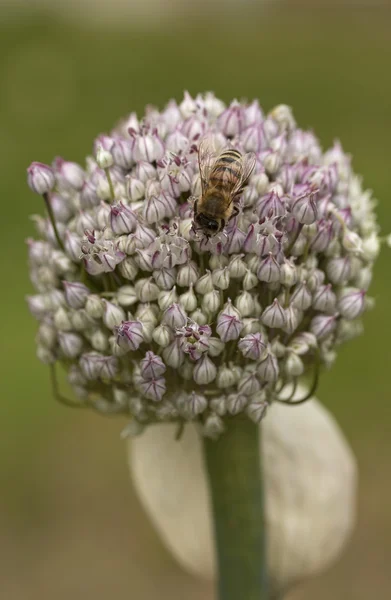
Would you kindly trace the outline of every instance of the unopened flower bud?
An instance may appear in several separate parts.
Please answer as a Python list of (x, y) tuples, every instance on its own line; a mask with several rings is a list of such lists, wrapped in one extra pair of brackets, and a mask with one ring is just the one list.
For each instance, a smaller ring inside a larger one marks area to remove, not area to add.
[(249, 334), (244, 337), (239, 341), (238, 346), (244, 357), (253, 360), (261, 360), (265, 355), (266, 348), (266, 344), (263, 337), (261, 333), (255, 333), (253, 334)]
[(261, 260), (259, 267), (257, 271), (257, 275), (260, 280), (268, 283), (280, 281), (280, 266), (271, 252), (267, 257)]
[(216, 438), (224, 432), (224, 423), (222, 419), (216, 414), (210, 414), (205, 421), (203, 428), (203, 435), (212, 439)]
[(271, 328), (283, 328), (286, 323), (286, 319), (285, 310), (280, 304), (277, 298), (273, 300), (273, 304), (265, 308), (261, 318), (263, 324)]
[(120, 324), (125, 318), (125, 314), (122, 308), (106, 300), (103, 300), (104, 312), (103, 317), (103, 321), (107, 328), (112, 329), (116, 326)]
[(257, 424), (265, 417), (268, 406), (267, 401), (261, 399), (258, 401), (253, 401), (248, 405), (246, 409), (246, 413), (253, 422)]
[(168, 326), (164, 325), (160, 325), (153, 331), (152, 335), (152, 339), (160, 346), (164, 348), (172, 341), (172, 333), (168, 327)]
[(269, 352), (267, 356), (263, 361), (258, 364), (257, 373), (262, 380), (268, 382), (273, 382), (277, 381), (279, 373), (279, 369), (278, 362), (275, 356), (270, 352)]
[(207, 271), (205, 275), (204, 275), (196, 282), (195, 287), (197, 293), (200, 294), (205, 294), (209, 292), (212, 292), (214, 288), (213, 284), (212, 275), (210, 271)]
[(296, 268), (293, 262), (289, 261), (285, 261), (285, 263), (281, 265), (280, 270), (280, 282), (287, 287), (291, 287), (296, 284), (298, 277)]
[(335, 330), (337, 322), (337, 316), (335, 315), (327, 316), (329, 315), (318, 315), (312, 319), (310, 326), (311, 332), (315, 335), (318, 340), (322, 340), (329, 336)]
[(124, 321), (118, 326), (112, 328), (115, 330), (117, 345), (126, 350), (134, 351), (138, 349), (141, 344), (144, 340), (143, 332), (143, 328), (142, 324), (138, 321)]
[(351, 273), (351, 260), (349, 256), (344, 257), (340, 257), (332, 258), (327, 262), (326, 269), (327, 274), (331, 282), (335, 284), (342, 285), (346, 283), (350, 279)]
[(91, 335), (89, 340), (93, 349), (99, 352), (106, 352), (109, 346), (109, 340), (107, 334), (100, 329), (96, 329)]
[(55, 177), (53, 169), (49, 166), (43, 163), (33, 162), (27, 169), (28, 176), (27, 178), (30, 189), (34, 192), (41, 195), (46, 194), (51, 191), (54, 187), (55, 183)]
[(143, 379), (156, 379), (162, 375), (166, 371), (166, 367), (163, 362), (161, 358), (150, 351), (148, 351), (145, 356), (145, 358), (141, 360), (140, 365), (140, 373)]
[(230, 394), (227, 399), (227, 406), (228, 412), (232, 415), (236, 415), (240, 413), (244, 410), (248, 403), (248, 399), (245, 395), (235, 394)]
[(304, 370), (304, 365), (302, 361), (298, 355), (293, 352), (289, 352), (285, 362), (284, 368), (285, 372), (288, 377), (297, 377), (303, 374)]
[(210, 358), (204, 353), (201, 358), (197, 362), (194, 369), (193, 377), (195, 382), (199, 385), (205, 385), (212, 382), (216, 377), (217, 371), (216, 367)]
[(74, 309), (78, 309), (84, 307), (87, 298), (91, 291), (83, 284), (78, 282), (71, 282), (63, 281), (66, 301), (69, 306)]
[(235, 301), (235, 305), (239, 312), (242, 317), (245, 317), (250, 315), (253, 313), (255, 304), (253, 296), (247, 291), (244, 291), (236, 297)]
[(240, 314), (232, 305), (230, 300), (224, 307), (218, 316), (216, 330), (222, 341), (226, 342), (230, 340), (238, 338), (243, 327), (243, 323), (240, 319)]
[(66, 358), (75, 358), (81, 354), (83, 346), (83, 341), (82, 337), (75, 333), (68, 332), (59, 332), (58, 338), (60, 347), (62, 352)]
[(187, 317), (185, 312), (179, 304), (175, 303), (171, 305), (164, 311), (162, 319), (162, 323), (167, 325), (173, 329), (178, 329), (185, 326), (187, 322)]
[(163, 351), (163, 358), (166, 365), (175, 369), (179, 368), (182, 364), (184, 360), (185, 355), (181, 348), (179, 339), (175, 339), (165, 347)]
[(349, 320), (353, 320), (354, 319), (361, 315), (365, 308), (365, 290), (359, 290), (355, 288), (347, 288), (342, 291), (340, 298), (338, 302), (338, 308), (343, 317)]
[(332, 289), (332, 284), (322, 285), (314, 295), (313, 302), (313, 307), (317, 310), (321, 311), (325, 313), (334, 313), (336, 306), (336, 297)]
[(126, 205), (121, 202), (110, 205), (109, 224), (113, 232), (117, 235), (125, 234), (133, 232), (135, 230), (137, 223), (137, 218), (134, 212)]
[(219, 309), (221, 305), (220, 294), (216, 289), (212, 291), (205, 294), (202, 300), (202, 309), (206, 312), (211, 314), (215, 314)]
[(311, 306), (312, 302), (312, 295), (306, 284), (306, 281), (304, 281), (296, 288), (291, 297), (290, 302), (294, 307), (300, 310), (307, 310)]
[(190, 289), (179, 297), (179, 303), (186, 312), (189, 313), (195, 310), (197, 306), (197, 298), (193, 290), (193, 286), (192, 285), (188, 288)]
[(126, 181), (126, 192), (128, 197), (131, 202), (136, 202), (140, 200), (144, 197), (145, 187), (144, 183), (135, 177), (129, 176)]
[(234, 372), (226, 365), (222, 365), (217, 372), (216, 380), (216, 384), (218, 388), (223, 389), (233, 386), (236, 382)]
[(59, 307), (54, 315), (54, 323), (56, 327), (59, 331), (69, 331), (72, 329), (72, 325), (69, 312), (64, 309), (63, 307)]

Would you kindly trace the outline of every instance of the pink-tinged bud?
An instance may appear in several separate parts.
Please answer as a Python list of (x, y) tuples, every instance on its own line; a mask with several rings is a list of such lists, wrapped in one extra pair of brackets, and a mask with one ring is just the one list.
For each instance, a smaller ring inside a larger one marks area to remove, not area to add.
[(292, 334), (297, 328), (301, 321), (303, 317), (303, 313), (292, 305), (285, 309), (285, 316), (286, 320), (285, 325), (281, 328), (287, 333)]
[(330, 315), (332, 316), (324, 315), (318, 315), (312, 319), (310, 326), (311, 332), (315, 335), (318, 340), (322, 340), (329, 336), (335, 330), (337, 323), (337, 315)]
[(142, 323), (138, 321), (123, 321), (119, 326), (113, 328), (116, 335), (116, 341), (119, 346), (126, 351), (130, 350), (134, 351), (137, 350), (144, 340)]
[(54, 162), (54, 167), (59, 185), (65, 188), (72, 188), (76, 190), (80, 190), (84, 184), (85, 174), (84, 170), (76, 163), (72, 162), (66, 161), (59, 157), (57, 157)]
[(49, 193), (53, 189), (55, 185), (55, 177), (53, 169), (49, 166), (43, 163), (38, 162), (34, 162), (27, 168), (27, 178), (28, 184), (31, 190), (36, 193), (41, 195)]
[(326, 271), (329, 278), (332, 283), (339, 285), (343, 285), (350, 279), (351, 275), (351, 260), (349, 256), (344, 257), (337, 257), (329, 259), (326, 266)]
[(295, 290), (292, 295), (290, 300), (290, 304), (296, 308), (302, 310), (307, 310), (311, 306), (312, 302), (312, 295), (306, 284), (306, 281), (303, 281)]
[(118, 371), (118, 361), (116, 357), (112, 356), (105, 356), (96, 352), (90, 352), (82, 355), (79, 362), (80, 368), (84, 376), (89, 380), (95, 380), (100, 378), (107, 379), (113, 379)]
[(112, 329), (116, 326), (120, 324), (125, 318), (125, 314), (122, 308), (106, 300), (102, 300), (104, 307), (103, 321), (107, 328)]
[(336, 296), (332, 289), (332, 284), (322, 286), (315, 292), (313, 300), (313, 309), (321, 311), (325, 313), (334, 313), (336, 306)]
[(146, 161), (139, 161), (136, 166), (135, 173), (137, 179), (141, 181), (145, 184), (149, 180), (155, 179), (157, 173), (155, 167)]
[(155, 281), (160, 288), (164, 290), (168, 290), (172, 289), (175, 283), (176, 279), (176, 269), (174, 268), (169, 269), (165, 268), (160, 269), (156, 269), (153, 273), (153, 277)]
[(266, 349), (266, 344), (263, 337), (261, 333), (255, 333), (253, 334), (249, 334), (247, 335), (239, 341), (238, 346), (239, 349), (245, 358), (248, 358), (252, 360), (260, 360), (264, 356)]
[(82, 209), (90, 209), (95, 207), (99, 205), (100, 200), (95, 183), (87, 179), (83, 184), (80, 195), (80, 205)]
[(246, 235), (240, 228), (235, 225), (226, 228), (227, 239), (224, 245), (224, 251), (230, 254), (235, 254), (240, 252), (246, 237)]
[(193, 376), (194, 381), (199, 385), (205, 385), (212, 382), (216, 378), (217, 372), (216, 367), (210, 358), (205, 354), (197, 361), (194, 369)]
[(249, 373), (245, 373), (238, 383), (238, 393), (247, 396), (251, 396), (257, 393), (260, 389), (260, 383), (255, 373), (251, 372), (247, 372)]
[(168, 135), (165, 141), (166, 149), (177, 154), (181, 153), (186, 151), (190, 143), (188, 137), (183, 134), (178, 128), (174, 132)]
[(135, 244), (136, 248), (142, 249), (148, 247), (156, 239), (156, 235), (154, 231), (148, 227), (138, 222), (135, 230), (134, 235)]
[(281, 306), (277, 298), (273, 300), (273, 304), (267, 307), (262, 314), (261, 320), (263, 324), (271, 328), (283, 328), (286, 323), (285, 309)]
[(63, 354), (67, 358), (75, 358), (81, 354), (83, 346), (83, 338), (79, 335), (75, 333), (69, 332), (59, 332), (58, 337), (60, 348)]
[(338, 308), (342, 316), (351, 321), (361, 315), (365, 308), (365, 297), (366, 293), (365, 290), (360, 290), (353, 288), (348, 288), (343, 290), (340, 298), (338, 304)]
[(157, 379), (166, 371), (166, 367), (164, 363), (161, 358), (150, 351), (148, 351), (145, 356), (145, 358), (141, 360), (140, 365), (140, 373), (143, 379), (148, 380), (153, 379)]
[(133, 145), (132, 141), (126, 140), (122, 138), (115, 138), (113, 145), (111, 149), (111, 153), (115, 164), (125, 170), (129, 170), (133, 163)]
[(79, 309), (84, 307), (87, 297), (90, 293), (90, 291), (84, 284), (77, 282), (71, 282), (63, 281), (65, 296), (66, 301), (69, 306), (74, 309)]
[(205, 120), (194, 115), (185, 120), (184, 122), (180, 127), (180, 131), (190, 140), (194, 140), (198, 139), (204, 135), (206, 128), (206, 124)]
[(135, 230), (137, 223), (137, 218), (135, 213), (126, 205), (121, 202), (117, 203), (119, 204), (111, 205), (110, 210), (109, 223), (112, 230), (116, 235), (119, 235), (133, 232)]
[(175, 369), (179, 368), (182, 364), (184, 360), (185, 356), (184, 352), (182, 351), (181, 344), (181, 338), (176, 338), (166, 347), (164, 348), (163, 353), (163, 358), (166, 365)]
[(248, 399), (246, 396), (239, 394), (230, 394), (227, 399), (227, 408), (229, 413), (234, 416), (240, 413), (244, 410), (248, 403)]
[(150, 224), (160, 222), (168, 215), (169, 203), (168, 205), (164, 195), (160, 195), (158, 196), (151, 196), (144, 201), (143, 216), (147, 223)]
[(126, 189), (127, 195), (131, 202), (136, 202), (144, 197), (145, 189), (145, 184), (140, 180), (133, 176), (129, 176), (126, 180)]
[(259, 400), (261, 401), (254, 402), (254, 401), (249, 404), (246, 409), (246, 413), (251, 420), (256, 424), (260, 423), (262, 419), (266, 416), (266, 412), (269, 405), (266, 400)]
[(258, 376), (265, 382), (274, 382), (278, 380), (279, 370), (277, 358), (270, 352), (265, 359), (258, 365), (257, 372)]
[(167, 325), (173, 329), (179, 329), (183, 327), (187, 324), (187, 316), (180, 304), (174, 303), (164, 311), (162, 318), (162, 323)]
[(143, 134), (132, 134), (134, 138), (133, 157), (136, 162), (145, 161), (151, 163), (161, 159), (164, 155), (164, 145), (162, 141), (156, 133), (147, 133)]
[(286, 207), (284, 198), (280, 198), (278, 194), (273, 191), (272, 192), (261, 198), (258, 202), (256, 207), (257, 213), (260, 219), (270, 219), (274, 217), (283, 217), (286, 213)]
[(242, 130), (244, 126), (244, 120), (243, 109), (240, 104), (235, 100), (218, 118), (217, 122), (218, 126), (224, 135), (228, 137), (233, 137), (239, 134)]
[(250, 224), (248, 228), (247, 233), (245, 239), (243, 243), (243, 250), (248, 253), (255, 252), (258, 244), (259, 230), (259, 225)]
[(265, 282), (269, 283), (276, 282), (280, 280), (280, 266), (274, 256), (270, 252), (268, 256), (261, 260), (257, 272), (258, 279)]
[(166, 391), (166, 385), (165, 378), (161, 377), (162, 378), (154, 379), (150, 380), (141, 382), (139, 386), (142, 393), (145, 397), (153, 401), (153, 402), (157, 402), (161, 401)]
[(306, 224), (310, 224), (314, 223), (317, 219), (318, 213), (316, 203), (315, 204), (316, 191), (310, 191), (302, 196), (300, 196), (294, 200), (291, 209), (292, 215), (296, 218), (299, 223)]
[(238, 338), (243, 327), (243, 323), (240, 318), (240, 313), (232, 305), (230, 300), (224, 307), (222, 311), (218, 314), (216, 330), (222, 341), (225, 342), (236, 339)]
[(64, 247), (67, 253), (73, 261), (77, 262), (80, 260), (81, 252), (81, 238), (76, 233), (70, 232), (68, 229), (65, 233)]
[(241, 140), (243, 147), (246, 152), (259, 152), (267, 149), (268, 145), (268, 140), (265, 134), (264, 128), (262, 123), (254, 123), (254, 124), (246, 128), (241, 135)]
[(322, 220), (317, 223), (317, 231), (311, 241), (310, 246), (311, 251), (316, 252), (324, 252), (331, 241), (333, 237), (333, 226), (332, 222)]

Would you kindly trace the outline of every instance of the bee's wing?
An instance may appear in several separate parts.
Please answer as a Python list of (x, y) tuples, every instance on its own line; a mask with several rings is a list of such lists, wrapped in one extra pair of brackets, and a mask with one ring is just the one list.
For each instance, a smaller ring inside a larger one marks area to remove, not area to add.
[(234, 196), (241, 192), (241, 191), (248, 182), (256, 163), (256, 155), (252, 152), (246, 154), (242, 156), (241, 163), (241, 173), (232, 191), (233, 195)]
[(198, 158), (201, 181), (202, 191), (204, 193), (206, 188), (209, 177), (215, 163), (218, 153), (215, 144), (214, 138), (210, 136), (202, 139), (199, 145), (198, 154)]

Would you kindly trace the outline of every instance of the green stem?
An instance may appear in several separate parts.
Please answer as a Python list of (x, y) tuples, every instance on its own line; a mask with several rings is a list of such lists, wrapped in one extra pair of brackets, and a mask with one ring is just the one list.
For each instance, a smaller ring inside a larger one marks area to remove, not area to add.
[(65, 251), (64, 245), (59, 235), (57, 228), (55, 219), (50, 200), (48, 193), (44, 193), (43, 196), (50, 221), (53, 227), (54, 233), (58, 244), (60, 248), (64, 253)]
[(269, 599), (267, 580), (263, 494), (259, 446), (260, 428), (248, 419), (236, 417), (226, 422), (226, 430), (217, 441), (204, 438), (204, 455), (208, 475), (215, 534), (215, 543), (219, 576), (218, 587), (218, 600), (265, 600)]

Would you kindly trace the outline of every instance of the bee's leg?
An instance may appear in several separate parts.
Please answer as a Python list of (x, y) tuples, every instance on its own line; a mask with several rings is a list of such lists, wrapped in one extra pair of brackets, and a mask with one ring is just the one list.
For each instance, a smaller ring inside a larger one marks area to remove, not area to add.
[(197, 210), (198, 200), (195, 200), (194, 203), (194, 214), (197, 214)]

